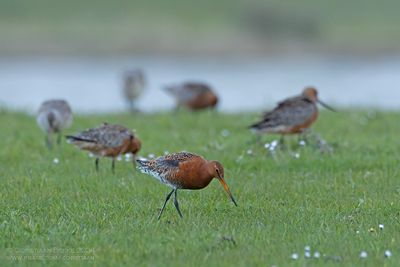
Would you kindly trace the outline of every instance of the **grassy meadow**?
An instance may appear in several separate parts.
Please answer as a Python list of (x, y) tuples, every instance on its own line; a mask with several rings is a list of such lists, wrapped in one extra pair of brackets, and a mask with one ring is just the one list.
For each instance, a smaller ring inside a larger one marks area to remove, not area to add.
[[(77, 116), (69, 133), (95, 126), (105, 121), (123, 124), (136, 130), (143, 144), (140, 156), (185, 150), (200, 154), (209, 159), (217, 159), (224, 164), (226, 179), (239, 206), (235, 207), (217, 181), (213, 181), (206, 189), (199, 191), (180, 191), (178, 198), (184, 218), (180, 219), (171, 201), (168, 204), (161, 220), (157, 221), (158, 214), (169, 188), (151, 177), (134, 170), (132, 163), (123, 160), (117, 162), (115, 175), (111, 171), (111, 161), (107, 159), (100, 160), (100, 171), (96, 174), (93, 158), (63, 141), (61, 146), (50, 151), (45, 147), (43, 135), (30, 115), (2, 110), (0, 114), (1, 129), (0, 134), (0, 266), (20, 265), (25, 266), (68, 266), (309, 266), (397, 266), (400, 261), (400, 176), (399, 172), (400, 148), (400, 112), (343, 111), (339, 113), (322, 112), (313, 129), (334, 148), (334, 152), (321, 154), (310, 142), (304, 147), (296, 146), (297, 137), (287, 140), (287, 149), (271, 153), (257, 143), (245, 127), (257, 119), (257, 114), (178, 113), (95, 115)], [(311, 247), (311, 256), (316, 251), (320, 252), (320, 258), (304, 259), (304, 248), (307, 244)], [(265, 136), (262, 143), (270, 142), (279, 137)], [(361, 250), (369, 254), (364, 260), (359, 257)], [(393, 255), (389, 258), (384, 257), (385, 250), (390, 250)], [(299, 260), (291, 260), (292, 253), (299, 253)], [(54, 157), (60, 159), (58, 164), (53, 162)], [(380, 230), (378, 224), (384, 224), (384, 229)]]

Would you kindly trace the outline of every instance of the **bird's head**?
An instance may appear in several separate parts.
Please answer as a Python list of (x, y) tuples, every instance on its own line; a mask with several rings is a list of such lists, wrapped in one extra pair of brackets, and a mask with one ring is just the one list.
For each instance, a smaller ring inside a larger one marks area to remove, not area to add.
[(141, 148), (141, 141), (136, 137), (138, 136), (131, 135), (130, 138), (130, 142), (127, 153), (129, 153), (136, 154)]
[(323, 106), (324, 107), (334, 112), (336, 112), (337, 111), (322, 101), (318, 98), (318, 91), (313, 87), (307, 87), (303, 90), (302, 95), (314, 103), (318, 103), (317, 102)]
[(209, 161), (207, 165), (209, 173), (213, 176), (211, 177), (218, 179), (218, 180), (224, 188), (224, 189), (228, 194), (234, 204), (237, 206), (237, 204), (227, 184), (224, 179), (224, 169), (221, 163), (217, 161)]

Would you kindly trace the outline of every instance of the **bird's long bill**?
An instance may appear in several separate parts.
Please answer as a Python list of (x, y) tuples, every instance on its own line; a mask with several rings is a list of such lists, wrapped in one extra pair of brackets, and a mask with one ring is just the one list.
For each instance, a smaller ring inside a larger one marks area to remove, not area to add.
[(228, 194), (234, 204), (237, 206), (237, 204), (227, 184), (225, 181), (222, 177), (218, 177), (219, 182), (221, 183), (225, 190)]
[(328, 105), (322, 101), (321, 100), (317, 100), (318, 102), (319, 103), (324, 107), (328, 109), (329, 110), (333, 111), (334, 112), (338, 112), (336, 110)]

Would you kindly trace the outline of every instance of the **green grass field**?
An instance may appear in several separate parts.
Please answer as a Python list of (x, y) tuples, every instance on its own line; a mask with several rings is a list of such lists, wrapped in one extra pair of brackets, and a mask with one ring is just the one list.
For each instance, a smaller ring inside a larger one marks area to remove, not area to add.
[[(20, 113), (0, 111), (0, 154), (0, 265), (41, 266), (45, 264), (56, 266), (68, 265), (85, 266), (356, 266), (397, 266), (400, 261), (400, 209), (399, 204), (400, 112), (385, 112), (343, 111), (339, 113), (323, 112), (313, 129), (334, 147), (333, 154), (322, 154), (311, 145), (299, 148), (295, 144), (297, 137), (289, 141), (289, 149), (272, 154), (256, 143), (245, 127), (258, 117), (254, 114), (224, 114), (198, 113), (135, 115), (125, 114), (115, 115), (77, 116), (69, 133), (95, 126), (105, 121), (124, 124), (136, 130), (143, 143), (140, 156), (185, 150), (201, 154), (208, 159), (218, 159), (224, 164), (226, 179), (239, 205), (235, 207), (217, 181), (213, 181), (206, 189), (199, 191), (180, 191), (179, 198), (184, 218), (180, 219), (170, 201), (160, 221), (156, 219), (169, 188), (151, 177), (134, 170), (132, 164), (124, 161), (117, 162), (115, 176), (110, 172), (111, 162), (107, 159), (100, 160), (100, 173), (95, 172), (94, 159), (64, 141), (59, 149), (48, 151), (44, 144), (44, 136), (37, 126), (33, 117)], [(321, 259), (304, 259), (304, 248), (311, 245), (311, 252), (320, 251)], [(394, 256), (385, 259), (384, 250), (390, 250)], [(360, 259), (359, 255), (362, 250), (368, 253), (367, 259)], [(265, 136), (262, 142), (268, 142), (279, 137)], [(291, 255), (297, 251), (299, 260), (292, 260)], [(16, 261), (12, 256), (26, 256)], [(384, 230), (378, 229), (378, 224), (384, 224)], [(58, 164), (53, 163), (54, 158), (60, 159)], [(299, 153), (299, 158), (294, 157), (292, 153)]]

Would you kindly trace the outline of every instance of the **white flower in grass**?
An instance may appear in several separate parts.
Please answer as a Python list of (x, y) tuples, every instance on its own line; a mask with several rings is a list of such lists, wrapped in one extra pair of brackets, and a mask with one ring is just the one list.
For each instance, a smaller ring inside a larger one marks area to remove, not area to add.
[(303, 140), (300, 140), (299, 143), (300, 146), (305, 146), (306, 144), (307, 143)]
[(379, 224), (379, 226), (378, 226), (380, 230), (383, 230), (384, 229), (384, 225), (383, 224)]
[(165, 155), (169, 154), (169, 151), (165, 150), (164, 152), (164, 156)]
[(293, 157), (297, 159), (300, 158), (300, 153), (295, 153), (294, 152)]
[(298, 260), (299, 256), (297, 253), (293, 253), (291, 256), (291, 259), (296, 260)]
[(93, 153), (89, 153), (88, 155), (91, 159), (92, 157), (93, 159), (94, 155)]
[(384, 254), (385, 257), (388, 258), (392, 256), (392, 254), (390, 250), (386, 250)]
[(272, 147), (273, 147), (274, 150), (277, 146), (278, 144), (278, 141), (277, 140), (273, 140), (270, 145)]
[(311, 256), (311, 252), (309, 251), (305, 251), (305, 255), (304, 253), (305, 258), (310, 258)]
[(270, 148), (270, 144), (268, 143), (267, 142), (264, 146), (265, 149), (269, 149)]
[(305, 251), (310, 251), (311, 249), (309, 245), (306, 245), (304, 248)]
[(149, 155), (148, 153), (148, 158), (152, 159), (155, 158), (155, 155), (151, 153)]
[(121, 161), (122, 160), (122, 156), (120, 154), (117, 158), (117, 161)]
[(54, 158), (53, 161), (54, 164), (58, 164), (59, 163), (59, 159), (58, 158)]
[(321, 255), (320, 254), (318, 251), (315, 251), (313, 257), (317, 259), (320, 258)]
[(366, 251), (361, 251), (360, 256), (360, 258), (367, 258), (368, 255)]
[(250, 149), (249, 149), (245, 152), (249, 155), (252, 155), (253, 153), (254, 152)]

